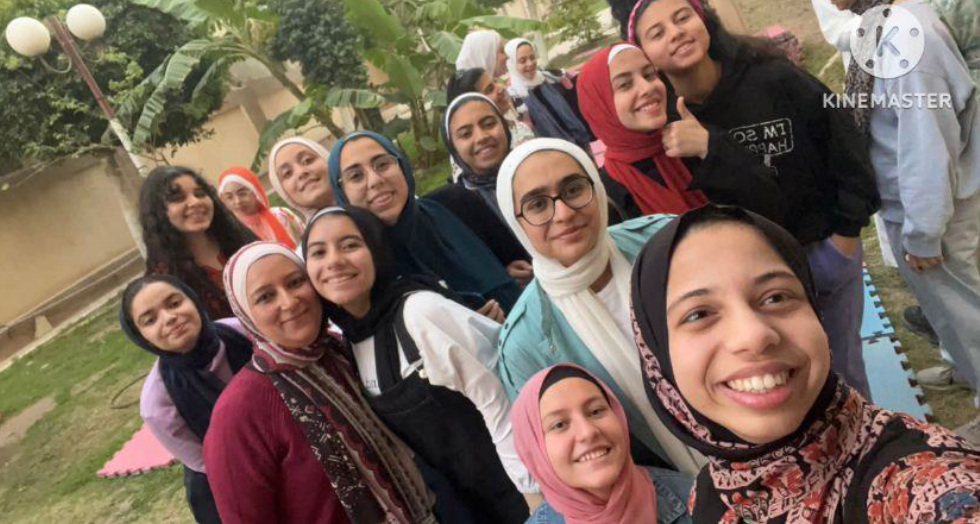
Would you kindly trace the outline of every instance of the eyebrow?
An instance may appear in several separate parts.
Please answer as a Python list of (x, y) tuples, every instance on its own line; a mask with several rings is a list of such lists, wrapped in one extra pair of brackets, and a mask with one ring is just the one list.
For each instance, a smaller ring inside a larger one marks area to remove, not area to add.
[(612, 77), (611, 81), (609, 82), (613, 83), (622, 78), (628, 78), (632, 76), (632, 71), (625, 71), (627, 72), (620, 73)]
[[(757, 285), (764, 284), (773, 280), (786, 278), (791, 279), (799, 279), (796, 275), (788, 270), (778, 269), (761, 274), (753, 279), (753, 284)], [(666, 308), (665, 313), (669, 313), (673, 309), (682, 302), (691, 298), (699, 297), (709, 295), (714, 291), (714, 288), (709, 287), (705, 288), (701, 288), (690, 291), (680, 296)]]
[[(560, 408), (547, 413), (541, 416), (542, 420), (544, 420), (550, 417), (559, 415), (564, 414), (570, 411), (569, 409), (565, 408)], [(586, 407), (598, 400), (605, 400), (601, 394), (597, 394), (591, 396), (584, 401), (581, 405)]]
[(349, 165), (342, 170), (342, 172), (347, 172), (352, 169), (364, 165), (372, 164), (374, 161), (387, 155), (387, 153), (379, 153), (368, 159), (367, 162), (356, 163)]
[[(552, 188), (544, 186), (540, 186), (529, 191), (522, 196), (520, 200), (522, 202), (529, 198), (532, 198), (545, 193)], [(584, 177), (585, 175), (576, 172), (567, 175), (558, 182), (557, 186), (559, 190), (566, 184), (572, 180), (579, 177)]]

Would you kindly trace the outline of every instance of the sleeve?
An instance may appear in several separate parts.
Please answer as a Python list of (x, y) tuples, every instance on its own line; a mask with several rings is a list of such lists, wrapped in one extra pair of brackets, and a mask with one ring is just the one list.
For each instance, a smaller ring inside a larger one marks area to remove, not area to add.
[[(942, 255), (941, 242), (947, 224), (953, 213), (953, 180), (961, 133), (959, 122), (953, 107), (930, 107), (918, 102), (905, 107), (900, 106), (895, 109), (897, 120), (897, 165), (899, 196), (904, 210), (903, 243), (907, 252), (921, 257)], [(902, 96), (906, 94), (925, 93), (935, 94), (952, 93), (947, 81), (936, 74), (914, 71), (887, 82), (887, 96)]]
[(709, 131), (708, 153), (704, 159), (685, 159), (685, 164), (691, 169), (693, 181), (689, 188), (704, 191), (711, 201), (720, 204), (737, 205), (758, 213), (777, 223), (784, 223), (785, 212), (783, 196), (771, 168), (760, 162), (758, 158), (733, 140), (726, 131), (716, 126), (701, 123)]
[[(554, 354), (553, 350), (549, 352), (540, 346), (551, 343), (545, 340), (544, 335), (536, 336), (532, 334), (534, 330), (524, 310), (527, 306), (519, 303), (511, 312), (507, 318), (499, 345), (499, 355), (496, 371), (508, 396), (512, 400), (516, 398), (527, 381), (537, 372), (549, 366), (558, 363), (548, 356)], [(529, 293), (530, 286), (537, 286), (533, 281), (524, 292)]]
[(501, 264), (505, 266), (516, 260), (530, 260), (530, 257), (510, 230), (481, 197), (457, 184), (448, 184), (427, 194), (426, 197), (434, 200), (445, 207), (480, 238), (494, 254)]
[(171, 398), (167, 392), (154, 367), (148, 376), (141, 394), (140, 407), (141, 417), (150, 431), (163, 447), (168, 451), (180, 462), (195, 471), (205, 473), (205, 464), (203, 456), (203, 445), (200, 439), (188, 426), (179, 413)]
[(870, 521), (955, 523), (976, 522), (980, 517), (980, 460), (975, 452), (968, 454), (962, 452), (929, 450), (911, 454), (891, 463), (875, 476), (870, 485), (866, 500), (866, 514)]
[(508, 475), (522, 493), (536, 493), (539, 489), (518, 456), (514, 447), (510, 416), (511, 403), (499, 379), (492, 371), (497, 363), (496, 346), (500, 325), (435, 293), (423, 292), (411, 295), (405, 304), (406, 328), (418, 347), (430, 383), (457, 391), (466, 396), (479, 410), (491, 435), (502, 463)]
[(849, 52), (850, 44), (850, 34), (853, 28), (859, 26), (861, 17), (849, 10), (840, 10), (829, 0), (811, 0), (812, 6), (817, 18), (820, 29), (825, 39), (840, 52)]
[(204, 444), (204, 454), (208, 472), (208, 478), (221, 519), (226, 524), (255, 524), (276, 523), (278, 518), (277, 497), (279, 461), (275, 435), (284, 422), (282, 418), (285, 407), (276, 411), (276, 404), (282, 405), (274, 390), (252, 392), (255, 399), (246, 399), (243, 395), (250, 384), (242, 384), (240, 375), (223, 393), (216, 406)]

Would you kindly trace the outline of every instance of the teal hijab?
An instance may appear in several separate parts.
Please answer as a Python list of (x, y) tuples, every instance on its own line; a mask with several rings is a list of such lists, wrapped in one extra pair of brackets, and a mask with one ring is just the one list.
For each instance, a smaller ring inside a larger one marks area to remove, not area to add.
[(342, 150), (347, 143), (360, 138), (370, 138), (397, 159), (408, 186), (408, 200), (394, 225), (387, 228), (388, 236), (393, 243), (395, 269), (397, 274), (406, 275), (420, 274), (433, 276), (446, 282), (451, 290), (461, 293), (476, 293), (487, 299), (494, 298), (506, 311), (511, 309), (522, 291), (493, 253), (475, 233), (444, 206), (428, 198), (415, 198), (415, 181), (410, 162), (404, 153), (383, 135), (369, 131), (357, 131), (347, 135), (337, 142), (329, 156), (328, 170), (336, 201), (341, 204), (350, 204), (340, 181), (340, 159)]

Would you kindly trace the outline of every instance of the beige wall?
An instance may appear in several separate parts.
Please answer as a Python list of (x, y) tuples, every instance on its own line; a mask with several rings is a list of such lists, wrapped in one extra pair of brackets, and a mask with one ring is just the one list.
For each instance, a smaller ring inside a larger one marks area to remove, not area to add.
[(121, 215), (121, 207), (107, 175), (109, 164), (104, 160), (81, 159), (49, 168), (16, 186), (0, 192), (0, 309), (0, 324), (8, 323), (117, 257), (135, 248)]

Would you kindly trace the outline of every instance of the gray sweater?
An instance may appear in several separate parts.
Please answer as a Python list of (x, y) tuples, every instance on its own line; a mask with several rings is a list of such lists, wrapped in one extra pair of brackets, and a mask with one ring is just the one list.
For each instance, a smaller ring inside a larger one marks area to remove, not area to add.
[(911, 72), (894, 79), (875, 79), (874, 95), (899, 103), (873, 109), (870, 120), (871, 156), (882, 201), (881, 214), (885, 220), (903, 224), (903, 245), (908, 253), (922, 257), (941, 255), (941, 240), (956, 203), (980, 193), (980, 114), (974, 94), (975, 86), (963, 57), (949, 31), (927, 4), (915, 0), (900, 4), (918, 18), (924, 30), (925, 47), (922, 59)]

